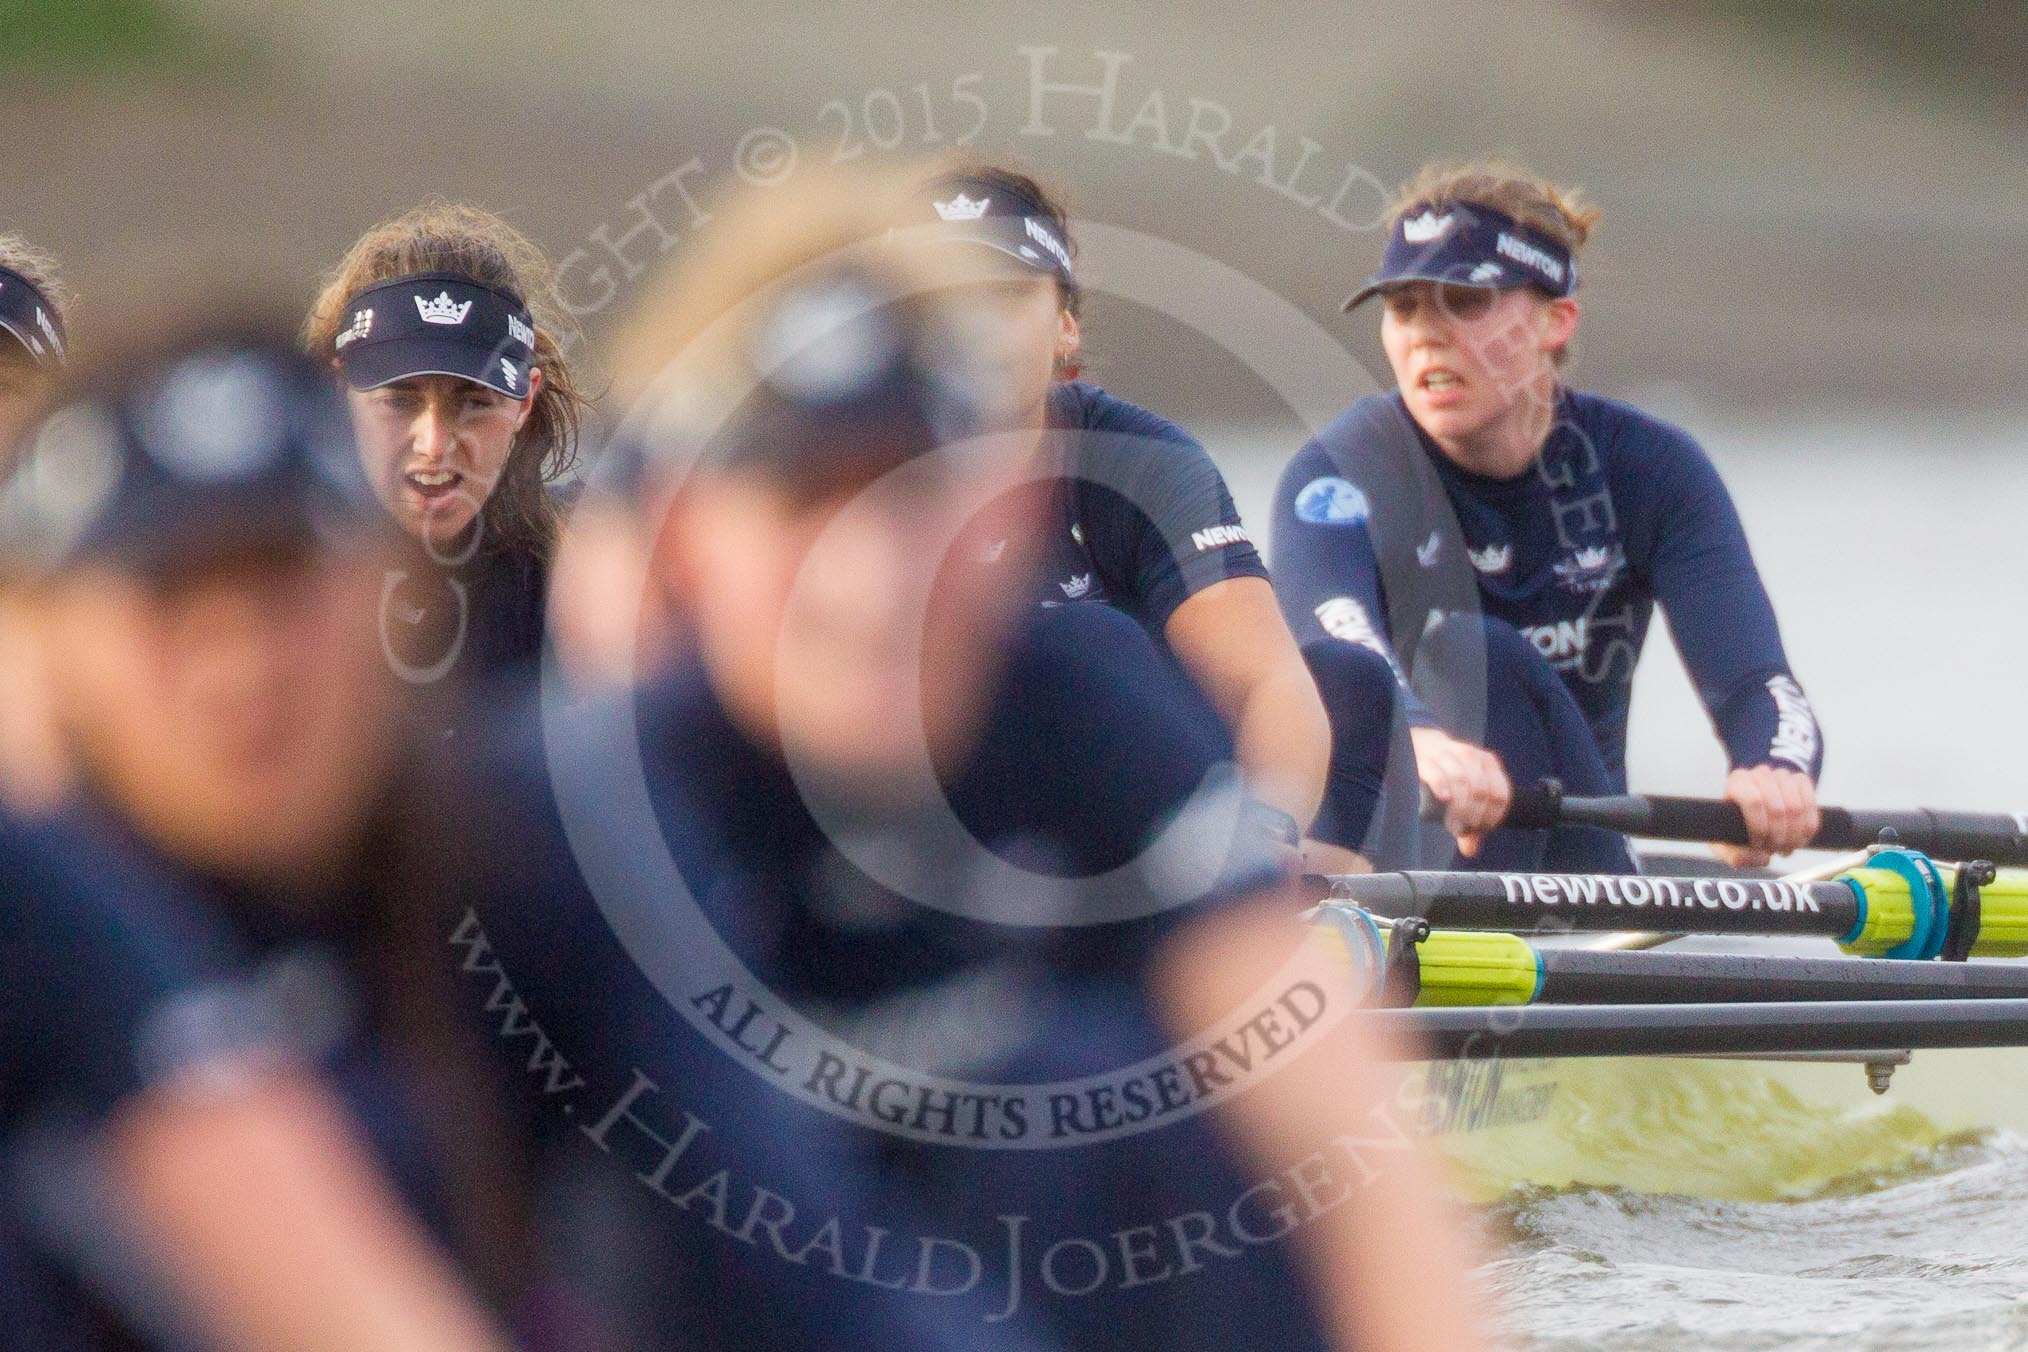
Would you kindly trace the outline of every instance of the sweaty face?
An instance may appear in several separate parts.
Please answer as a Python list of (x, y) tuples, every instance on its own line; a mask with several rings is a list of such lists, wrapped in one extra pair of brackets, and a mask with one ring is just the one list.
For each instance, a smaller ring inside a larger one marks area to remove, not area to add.
[(969, 470), (942, 471), (925, 458), (876, 483), (834, 487), (820, 495), (755, 473), (703, 477), (686, 487), (666, 540), (698, 648), (720, 697), (751, 733), (777, 736), (800, 767), (879, 792), (897, 785), (926, 740), (934, 756), (957, 754), (968, 744), (988, 693), (998, 642), (1020, 605), (1005, 570), (940, 566), (939, 549), (993, 493), (993, 483)]
[(150, 838), (184, 860), (227, 876), (286, 879), (319, 869), (352, 840), (376, 786), (386, 747), (391, 693), (376, 636), (377, 567), (361, 561), (254, 555), (206, 561), (154, 582), (111, 570), (82, 571), (54, 584), (39, 613), (61, 726), (90, 780)]
[(1530, 288), (1497, 290), (1415, 281), (1390, 290), (1383, 298), (1382, 340), (1398, 386), (1413, 417), (1439, 443), (1466, 442), (1528, 400), (1544, 397), (1544, 379), (1553, 376), (1553, 362), (1543, 340), (1550, 321), (1550, 301)]
[(518, 434), (530, 416), (540, 384), (540, 371), (529, 371), (529, 395), (518, 400), (459, 377), (436, 375), (410, 377), (370, 391), (348, 391), (362, 462), (376, 492), (406, 531), (427, 543), (447, 543), (475, 519), (496, 487)]
[(15, 460), (14, 445), (33, 421), (49, 384), (49, 374), (20, 344), (4, 334), (0, 334), (0, 474)]

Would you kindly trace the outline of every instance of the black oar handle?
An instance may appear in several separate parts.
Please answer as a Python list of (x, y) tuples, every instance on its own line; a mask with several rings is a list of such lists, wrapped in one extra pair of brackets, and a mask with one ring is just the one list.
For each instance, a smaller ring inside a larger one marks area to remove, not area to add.
[(1772, 1001), (1924, 1000), (1943, 998), (2028, 998), (2028, 966), (2012, 963), (1949, 963), (1687, 952), (1604, 951), (1548, 947), (1537, 950), (1542, 976), (1536, 1001), (1553, 1004), (1693, 1003)]
[(2028, 1031), (2028, 999), (1974, 999), (1683, 1004), (1552, 1005), (1481, 1008), (1434, 1008), (1374, 1011), (1365, 1017), (1398, 1033), (1410, 1058), (1617, 1056), (1670, 1054), (1716, 1056), (1776, 1053), (2021, 1046)]
[[(1542, 829), (1561, 824), (1593, 826), (1653, 839), (1743, 844), (1749, 840), (1744, 817), (1737, 805), (1727, 801), (1662, 795), (1566, 796), (1553, 780), (1517, 787), (1503, 826), (1520, 829)], [(1984, 859), (1997, 864), (2028, 866), (2028, 822), (2023, 815), (1922, 809), (1868, 811), (1821, 807), (1821, 828), (1810, 844), (1817, 849), (1855, 850), (1886, 841), (1948, 860)]]
[(1767, 879), (1407, 871), (1327, 877), (1329, 895), (1388, 919), (1421, 918), (1436, 928), (1540, 932), (1641, 930), (1674, 933), (1844, 937), (1858, 928), (1866, 915), (1859, 894), (1842, 882), (1795, 882)]
[[(1654, 795), (1627, 795), (1600, 797), (1566, 796), (1557, 781), (1545, 780), (1529, 786), (1516, 786), (1502, 826), (1518, 829), (1543, 829), (1564, 824), (1594, 826), (1649, 838), (1745, 844), (1749, 838), (1744, 817), (1737, 805), (1726, 801)], [(1826, 828), (1833, 814), (1844, 815), (1837, 809), (1825, 809)]]

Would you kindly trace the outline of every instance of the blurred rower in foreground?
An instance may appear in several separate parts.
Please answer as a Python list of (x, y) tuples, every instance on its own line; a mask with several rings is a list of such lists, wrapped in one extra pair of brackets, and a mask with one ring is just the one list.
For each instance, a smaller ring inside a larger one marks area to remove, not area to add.
[[(0, 482), (4, 482), (23, 431), (38, 417), (66, 354), (71, 296), (53, 259), (17, 235), (0, 235)], [(31, 641), (9, 582), (4, 562), (0, 562), (0, 708), (7, 712), (0, 720), (0, 803), (31, 811), (52, 802), (62, 792), (66, 771), (50, 732), (46, 692), (33, 678), (35, 665), (27, 647)]]
[(1716, 847), (1731, 865), (1759, 865), (1804, 845), (1819, 828), (1815, 784), (1824, 749), (1815, 716), (1785, 654), (1776, 618), (1731, 498), (1706, 454), (1689, 434), (1625, 404), (1570, 387), (1563, 374), (1579, 329), (1578, 256), (1600, 214), (1576, 193), (1499, 162), (1428, 166), (1396, 194), (1380, 269), (1344, 306), (1381, 299), (1380, 334), (1398, 388), (1360, 400), (1325, 427), (1285, 469), (1276, 493), (1275, 569), (1282, 603), (1303, 640), (1364, 664), (1374, 691), (1393, 691), (1408, 720), (1418, 775), (1476, 868), (1630, 872), (1638, 867), (1624, 838), (1589, 827), (1496, 831), (1516, 784), (1554, 777), (1573, 795), (1624, 793), (1633, 678), (1658, 602), (1728, 760), (1724, 796), (1743, 810), (1752, 845)]
[(227, 944), (198, 920), (199, 906), (162, 879), (91, 856), (73, 835), (0, 817), (0, 891), (7, 914), (0, 941), (0, 1347), (28, 1352), (85, 1352), (119, 1346), (207, 1347), (242, 1352), (356, 1352), (497, 1352), (507, 1345), (387, 1185), (342, 1107), (296, 1058), (281, 1030), (285, 1012), (233, 974)]
[(568, 513), (567, 526), (558, 539), (549, 592), (547, 631), (562, 671), (579, 689), (619, 688), (648, 679), (674, 657), (682, 642), (680, 619), (653, 561), (660, 523), (642, 508), (649, 470), (638, 442), (626, 439), (605, 446), (590, 467)]
[(306, 351), (333, 366), (345, 386), (368, 479), (387, 510), (428, 555), (390, 575), (381, 626), (403, 679), (424, 686), (454, 675), (463, 683), (532, 672), (543, 640), (545, 595), (559, 516), (549, 485), (573, 465), (584, 402), (561, 347), (563, 317), (550, 302), (553, 270), (539, 248), (497, 216), (473, 207), (436, 201), (376, 225), (358, 240), (328, 278), (303, 328)]
[[(1275, 854), (1245, 807), (1225, 734), (1128, 618), (1103, 606), (1036, 611), (1022, 575), (946, 549), (1023, 472), (1018, 402), (991, 359), (970, 289), (988, 280), (976, 251), (907, 249), (886, 240), (897, 184), (813, 176), (716, 207), (712, 229), (649, 297), (621, 354), (665, 527), (655, 559), (691, 640), (672, 670), (622, 699), (546, 707), (541, 746), (511, 748), (484, 775), (510, 797), (475, 825), (477, 1002), (504, 979), (550, 1072), (528, 1078), (577, 1151), (623, 1165), (639, 1238), (605, 1269), (646, 1289), (630, 1346), (1476, 1347), (1464, 1246), (1419, 1146), (1384, 1125), (1396, 1083), (1344, 973), (1306, 945)], [(1034, 523), (1004, 515), (1011, 550)]]
[[(208, 959), (269, 1012), (263, 1047), (286, 1069), (271, 1075), (166, 1083), (117, 1118), (123, 1162), (102, 1201), (91, 1187), (42, 1193), (22, 1229), (79, 1275), (128, 1328), (153, 1335), (156, 1268), (231, 1347), (493, 1347), (496, 1337), (403, 1204), (430, 1219), (439, 1241), (476, 1254), (482, 1232), (499, 1233), (492, 1195), (455, 1167), (460, 1143), (484, 1128), (482, 1060), (463, 1058), (429, 961), (449, 930), (428, 907), (425, 800), (403, 801), (397, 693), (374, 630), (390, 535), (366, 488), (347, 417), (325, 374), (278, 339), (216, 331), (177, 335), (107, 359), (39, 429), (5, 496), (0, 536), (17, 571), (75, 787), (47, 828), (150, 926), (213, 936)], [(61, 989), (64, 998), (133, 1014), (176, 983), (163, 971), (127, 990), (117, 968)], [(123, 1024), (88, 1051), (109, 1064), (76, 1069), (118, 1082), (139, 1032)], [(56, 1121), (44, 1153), (87, 1161), (97, 1138), (89, 1119), (70, 1131)], [(151, 1035), (200, 1041), (223, 1034), (203, 1004)], [(124, 1259), (134, 1242), (153, 1260), (137, 1272)], [(142, 945), (139, 931), (100, 934), (109, 943)], [(91, 961), (87, 953), (50, 952), (47, 963)], [(120, 951), (106, 960), (146, 964), (150, 954)], [(154, 892), (121, 880), (161, 878)]]

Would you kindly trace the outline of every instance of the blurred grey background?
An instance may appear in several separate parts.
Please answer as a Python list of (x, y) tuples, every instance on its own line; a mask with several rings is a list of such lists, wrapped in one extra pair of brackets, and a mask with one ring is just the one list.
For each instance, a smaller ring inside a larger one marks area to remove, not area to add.
[[(1051, 94), (1043, 106), (1054, 136), (1029, 135), (1032, 78), (1022, 46), (1054, 47), (1046, 79), (1095, 84), (1105, 51), (1124, 53), (1112, 126), (1122, 129), (1154, 94), (1164, 102), (1171, 144), (1182, 141), (1196, 98), (1230, 114), (1229, 154), (1272, 126), (1276, 174), (1286, 178), (1307, 136), (1317, 146), (1293, 192), (1331, 194), (1353, 165), (1391, 187), (1427, 158), (1496, 151), (1588, 188), (1607, 214), (1588, 261), (1583, 379), (1610, 393), (1671, 381), (1694, 397), (1766, 409), (1815, 402), (1992, 407), (2028, 398), (2028, 266), (2028, 9), (1866, 0), (1714, 0), (1662, 7), (1629, 3), (1153, 4), (962, 7), (900, 21), (891, 9), (760, 3), (682, 6), (631, 0), (563, 7), (516, 0), (278, 5), (262, 0), (5, 0), (9, 154), (0, 161), (0, 220), (58, 248), (94, 309), (156, 278), (223, 269), (308, 297), (311, 280), (370, 221), (434, 191), (501, 209), (561, 258), (603, 223), (622, 235), (631, 198), (695, 156), (721, 175), (748, 128), (777, 126), (818, 159), (887, 139), (898, 108), (898, 153), (940, 149), (975, 116), (952, 102), (951, 82), (972, 72), (987, 118), (973, 148), (1017, 157), (1061, 185), (1080, 214), (1159, 234), (1238, 268), (1317, 317), (1371, 366), (1379, 360), (1370, 325), (1338, 319), (1335, 303), (1372, 265), (1381, 242), (1263, 186), (1258, 159), (1226, 173), (1200, 147), (1193, 158), (1096, 139), (1097, 99)], [(1157, 324), (1098, 304), (1092, 348), (1106, 379), (1191, 422), (1274, 415), (1236, 371), (1217, 373)], [(1338, 215), (1370, 221), (1373, 193), (1360, 187)], [(666, 192), (660, 210), (672, 228), (685, 214)], [(580, 303), (602, 293), (579, 268)]]
[[(1337, 303), (1377, 259), (1376, 196), (1431, 157), (1502, 153), (1587, 190), (1607, 214), (1584, 263), (1587, 316), (1573, 380), (1680, 420), (1704, 440), (1735, 489), (1830, 741), (1827, 793), (1857, 799), (2028, 802), (2005, 760), (1937, 755), (1940, 743), (2028, 749), (2023, 601), (2028, 371), (2028, 9), (1882, 0), (1756, 0), (1368, 3), (1027, 5), (927, 13), (775, 3), (541, 5), (522, 0), (276, 5), (259, 0), (2, 0), (9, 154), (0, 158), (0, 227), (23, 230), (61, 254), (84, 298), (83, 327), (119, 315), (124, 297), (215, 274), (294, 307), (366, 224), (432, 193), (499, 209), (567, 264), (563, 292), (595, 340), (624, 311), (639, 270), (696, 228), (682, 192), (706, 194), (746, 145), (763, 173), (771, 127), (808, 160), (936, 152), (977, 123), (976, 152), (1012, 157), (1062, 188), (1080, 217), (1150, 234), (1243, 275), (1309, 318), (1316, 339), (1365, 369), (1346, 402), (1384, 377), (1373, 316), (1340, 317)], [(1253, 520), (1303, 427), (1258, 377), (1192, 326), (1100, 294), (1087, 324), (1095, 378), (1203, 434)], [(1714, 790), (1720, 760), (1678, 668), (1657, 652), (1646, 664), (1632, 755), (1637, 785)], [(1046, 82), (1091, 85), (1116, 72), (1110, 121), (1085, 93), (1035, 93), (1037, 60)], [(1220, 149), (1183, 145), (1194, 117)], [(1961, 640), (1974, 658), (1939, 658)]]

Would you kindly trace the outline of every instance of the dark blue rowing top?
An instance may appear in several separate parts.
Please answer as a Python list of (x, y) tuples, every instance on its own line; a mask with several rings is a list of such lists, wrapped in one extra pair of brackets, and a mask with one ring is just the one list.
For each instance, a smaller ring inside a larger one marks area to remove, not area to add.
[[(732, 722), (700, 669), (684, 669), (635, 697), (637, 748), (655, 839), (629, 835), (616, 788), (579, 801), (569, 841), (555, 785), (618, 763), (601, 707), (553, 714), (546, 754), (523, 733), (479, 772), (505, 799), (471, 820), (476, 930), (486, 947), (474, 1004), (510, 981), (521, 1028), (537, 1027), (571, 1075), (532, 1077), (577, 1148), (617, 1154), (648, 1205), (672, 1239), (646, 1338), (675, 1326), (701, 1346), (1036, 1346), (1207, 1346), (1265, 1329), (1279, 1345), (1318, 1345), (1301, 1282), (1284, 1244), (1168, 1282), (1068, 1299), (1035, 1288), (1036, 1246), (1063, 1236), (1093, 1236), (1236, 1200), (1250, 1184), (1203, 1116), (1181, 1118), (1123, 1141), (1036, 1151), (910, 1142), (810, 1106), (769, 1066), (770, 1047), (800, 1084), (810, 1060), (801, 1036), (779, 1044), (739, 996), (703, 989), (675, 942), (659, 978), (736, 1035), (743, 1054), (707, 1042), (622, 945), (609, 914), (627, 908), (651, 938), (683, 899), (660, 892), (644, 862), (666, 849), (690, 897), (757, 983), (852, 1046), (920, 1072), (1005, 1085), (1097, 1073), (1158, 1053), (1169, 1040), (1141, 988), (1148, 956), (1171, 926), (1277, 877), (1274, 861), (1242, 833), (1182, 864), (1134, 861), (1205, 783), (1232, 783), (1224, 732), (1176, 693), (1183, 680), (1128, 618), (1103, 607), (1066, 606), (1037, 614), (1012, 648), (978, 747), (942, 777), (953, 809), (978, 843), (1034, 871), (1013, 887), (961, 859), (942, 859), (906, 815), (866, 808), (843, 829), (922, 864), (915, 898), (899, 895), (838, 847), (839, 822), (819, 823), (779, 751), (759, 744)], [(836, 1276), (836, 1259), (784, 1260), (838, 1215), (855, 1270), (871, 1225), (904, 1246), (927, 1234), (962, 1241), (996, 1263), (1010, 1212), (1027, 1217), (1026, 1300), (1012, 1322), (984, 1322), (1008, 1296), (1004, 1272), (988, 1271), (965, 1295), (935, 1299)], [(795, 1212), (780, 1239), (754, 1241), (708, 1219), (716, 1204), (670, 1202), (723, 1171), (731, 1178), (733, 1229), (762, 1185)], [(1092, 879), (1102, 875), (1163, 894), (1172, 905), (1136, 920), (1077, 925)], [(982, 1141), (1052, 1128), (978, 1105), (926, 1119), (934, 1130)], [(602, 1121), (639, 1074), (656, 1087), (590, 1144), (579, 1129)], [(616, 862), (598, 899), (585, 883), (586, 849)], [(705, 1125), (661, 1176), (653, 1173), (691, 1117)], [(507, 1057), (529, 1058), (527, 1031), (502, 1041)]]
[[(1622, 792), (1633, 673), (1658, 601), (1733, 767), (1780, 765), (1818, 774), (1824, 750), (1816, 719), (1786, 659), (1773, 610), (1730, 497), (1708, 457), (1688, 434), (1623, 403), (1588, 393), (1559, 390), (1555, 423), (1536, 466), (1513, 479), (1492, 479), (1455, 466), (1416, 424), (1397, 393), (1363, 398), (1324, 428), (1283, 471), (1275, 497), (1274, 570), (1284, 611), (1302, 643), (1326, 635), (1372, 648), (1412, 675), (1419, 640), (1434, 619), (1452, 612), (1480, 612), (1513, 625), (1555, 669), (1586, 717), (1606, 765)], [(1434, 721), (1403, 679), (1411, 721)]]
[(1048, 534), (1038, 583), (1042, 602), (1101, 601), (1131, 615), (1158, 641), (1170, 616), (1186, 599), (1230, 577), (1267, 577), (1267, 570), (1238, 513), (1222, 476), (1202, 446), (1174, 423), (1086, 382), (1053, 383), (1046, 399), (1050, 449), (1062, 476), (1050, 482), (1051, 501), (1044, 518)]
[(262, 1045), (273, 1032), (229, 986), (222, 937), (205, 929), (166, 880), (124, 867), (104, 851), (58, 827), (0, 819), (0, 1118), (0, 1133), (44, 1114), (93, 1121), (131, 1094), (207, 1060)]
[(545, 628), (548, 562), (531, 550), (481, 547), (471, 558), (445, 565), (419, 553), (410, 566), (388, 577), (382, 601), (381, 626), (384, 646), (395, 672), (411, 684), (425, 687), (447, 679), (471, 684), (532, 675), (539, 661)]
[[(133, 1325), (108, 1311), (103, 1301), (122, 1299), (129, 1240), (122, 1229), (133, 1202), (110, 1189), (99, 1154), (100, 1127), (118, 1106), (133, 1097), (256, 1054), (266, 1057), (282, 1046), (267, 1003), (233, 976), (223, 942), (173, 884), (62, 828), (0, 816), (0, 1346), (49, 1352), (129, 1345)], [(151, 1305), (134, 1322), (176, 1345), (168, 1326), (181, 1323), (150, 1284)], [(96, 1280), (89, 1295), (80, 1281), (86, 1273)]]

